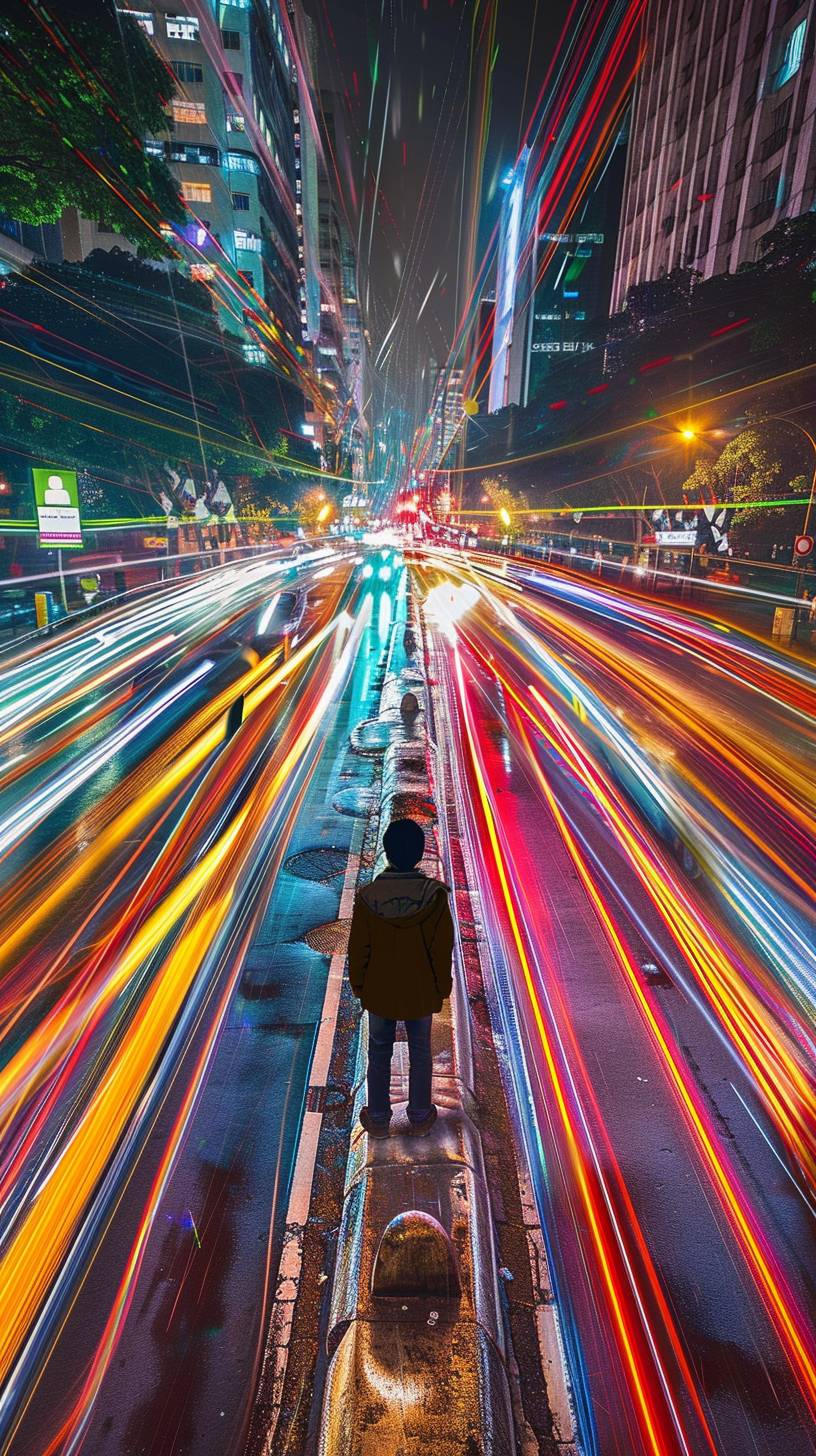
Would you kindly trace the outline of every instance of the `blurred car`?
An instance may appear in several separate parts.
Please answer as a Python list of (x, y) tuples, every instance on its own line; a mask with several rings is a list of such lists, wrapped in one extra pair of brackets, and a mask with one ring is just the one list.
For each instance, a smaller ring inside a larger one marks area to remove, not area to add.
[(296, 632), (303, 620), (309, 595), (305, 588), (277, 592), (253, 618), (248, 640), (263, 644), (277, 641)]

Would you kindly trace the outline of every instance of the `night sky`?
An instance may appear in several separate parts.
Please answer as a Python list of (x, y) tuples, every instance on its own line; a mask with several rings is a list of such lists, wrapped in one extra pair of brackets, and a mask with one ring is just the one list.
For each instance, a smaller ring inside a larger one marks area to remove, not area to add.
[[(427, 402), (429, 382), (421, 376), (432, 360), (446, 360), (457, 317), (457, 262), (466, 136), (471, 29), (476, 0), (311, 0), (310, 9), (320, 34), (321, 85), (345, 96), (351, 177), (347, 176), (347, 208), (355, 233), (360, 226), (359, 197), (367, 155), (368, 187), (360, 231), (361, 280), (374, 361), (382, 348), (377, 387), (379, 412), (399, 403), (417, 415)], [(499, 7), (489, 137), (484, 171), (482, 241), (486, 241), (497, 214), (500, 175), (514, 161), (523, 127), (534, 104), (551, 50), (567, 9), (566, 0), (514, 0)], [(382, 146), (381, 200), (371, 230), (371, 199)], [(471, 108), (471, 135), (479, 117)], [(371, 109), (374, 67), (377, 83)]]

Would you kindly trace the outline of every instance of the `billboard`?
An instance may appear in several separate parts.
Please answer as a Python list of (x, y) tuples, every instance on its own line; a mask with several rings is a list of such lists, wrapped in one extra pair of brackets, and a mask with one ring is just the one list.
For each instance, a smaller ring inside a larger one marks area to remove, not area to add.
[(32, 468), (35, 501), (39, 536), (39, 547), (44, 548), (82, 548), (83, 542), (77, 472), (59, 467)]

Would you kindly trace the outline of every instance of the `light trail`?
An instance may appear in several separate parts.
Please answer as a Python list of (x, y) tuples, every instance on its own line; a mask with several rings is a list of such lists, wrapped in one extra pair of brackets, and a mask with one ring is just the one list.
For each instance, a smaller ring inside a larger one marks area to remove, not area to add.
[[(745, 1270), (756, 1319), (772, 1332), (808, 1424), (816, 1418), (816, 1338), (807, 1304), (807, 1260), (775, 1223), (765, 1191), (745, 1179), (745, 1153), (732, 1153), (678, 1026), (635, 958), (625, 926), (630, 923), (674, 969), (673, 976), (748, 1083), (737, 1097), (749, 1128), (808, 1204), (816, 1191), (816, 1089), (813, 1017), (816, 1004), (814, 777), (816, 675), (802, 657), (775, 652), (758, 639), (695, 613), (562, 575), (453, 553), (428, 551), (419, 568), (427, 619), (455, 654), (453, 721), (459, 716), (476, 802), (459, 806), (486, 840), (487, 878), (482, 890), (501, 910), (492, 934), (508, 934), (517, 1014), (529, 1028), (531, 1081), (543, 1070), (545, 1145), (567, 1186), (546, 1211), (558, 1258), (570, 1258), (575, 1226), (585, 1225), (594, 1255), (580, 1244), (592, 1316), (574, 1289), (576, 1269), (568, 1263), (566, 1303), (581, 1342), (590, 1339), (588, 1386), (597, 1415), (602, 1407), (622, 1451), (665, 1451), (720, 1438), (677, 1304), (619, 1165), (622, 1131), (606, 1130), (606, 1080), (599, 1085), (586, 1066), (578, 989), (561, 985), (553, 923), (536, 893), (514, 797), (520, 777), (563, 847), (609, 948), (610, 962), (641, 1026), (693, 1151), (706, 1217), (721, 1209), (720, 1235), (735, 1267)], [(601, 1338), (612, 1338), (637, 1434), (626, 1438), (609, 1407), (615, 1361), (593, 1375)], [(666, 1299), (673, 1315), (652, 1322)], [(503, 725), (500, 752), (492, 719)]]

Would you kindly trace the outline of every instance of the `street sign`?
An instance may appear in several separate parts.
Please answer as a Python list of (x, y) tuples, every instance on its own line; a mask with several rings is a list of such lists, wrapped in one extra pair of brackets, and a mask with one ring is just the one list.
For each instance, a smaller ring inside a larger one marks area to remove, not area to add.
[(679, 529), (655, 531), (656, 543), (661, 546), (681, 547), (685, 546), (690, 547), (696, 546), (697, 532), (696, 527), (692, 529), (683, 530)]
[(800, 558), (805, 558), (813, 552), (814, 546), (814, 536), (809, 534), (801, 534), (795, 538), (794, 545), (794, 555)]
[(32, 468), (39, 535), (39, 545), (43, 548), (82, 548), (83, 542), (77, 472), (56, 467)]

